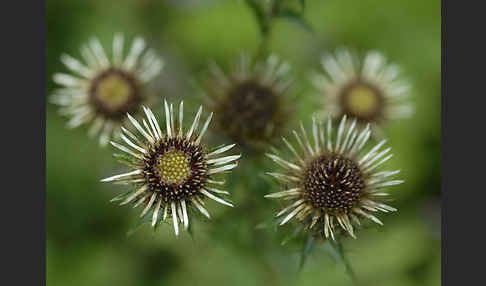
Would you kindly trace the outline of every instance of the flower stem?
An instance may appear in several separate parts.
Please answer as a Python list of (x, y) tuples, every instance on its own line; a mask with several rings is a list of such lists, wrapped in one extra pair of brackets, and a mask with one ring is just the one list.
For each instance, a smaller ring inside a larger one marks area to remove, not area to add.
[(344, 265), (345, 266), (345, 270), (348, 275), (353, 282), (354, 285), (359, 285), (356, 275), (345, 253), (341, 242), (337, 236), (336, 239), (332, 244), (334, 244), (335, 248), (340, 259)]
[(268, 51), (268, 41), (270, 29), (269, 26), (265, 32), (262, 32), (262, 38), (259, 45), (256, 56), (256, 58), (261, 59), (262, 59), (267, 55)]
[(247, 4), (254, 14), (260, 28), (261, 40), (257, 51), (256, 58), (262, 58), (266, 56), (268, 52), (268, 41), (272, 22), (274, 18), (276, 12), (279, 8), (279, 0), (274, 0), (272, 1), (270, 9), (265, 9), (261, 4), (254, 0), (246, 0)]

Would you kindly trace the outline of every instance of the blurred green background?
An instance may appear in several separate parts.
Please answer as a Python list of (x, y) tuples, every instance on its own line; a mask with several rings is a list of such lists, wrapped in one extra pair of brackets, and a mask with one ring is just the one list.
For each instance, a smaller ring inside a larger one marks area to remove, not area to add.
[[(155, 232), (146, 224), (128, 237), (127, 233), (136, 223), (139, 211), (109, 203), (109, 199), (128, 188), (99, 183), (100, 179), (124, 170), (111, 156), (112, 148), (100, 149), (96, 141), (86, 137), (86, 127), (70, 130), (65, 129), (66, 120), (58, 115), (55, 106), (47, 104), (46, 152), (47, 156), (47, 282), (49, 286), (64, 285), (234, 285), (352, 285), (341, 264), (336, 262), (321, 247), (313, 250), (302, 270), (298, 271), (300, 248), (297, 244), (280, 245), (282, 229), (277, 232), (270, 228), (255, 227), (275, 214), (278, 204), (263, 199), (263, 195), (274, 190), (261, 174), (274, 166), (255, 158), (245, 159), (228, 179), (232, 199), (237, 207), (233, 209), (209, 203), (212, 221), (194, 219), (194, 238), (185, 233), (177, 240), (170, 226), (164, 225)], [(307, 0), (303, 16), (316, 31), (311, 33), (282, 18), (274, 22), (268, 44), (269, 50), (291, 62), (298, 82), (301, 101), (294, 118), (308, 120), (304, 115), (314, 111), (312, 89), (307, 78), (308, 71), (319, 68), (318, 58), (322, 52), (344, 45), (362, 52), (372, 48), (381, 51), (392, 61), (399, 63), (413, 84), (412, 100), (417, 108), (412, 119), (393, 122), (385, 128), (395, 155), (386, 168), (402, 169), (401, 177), (407, 182), (393, 189), (394, 205), (399, 211), (393, 214), (380, 214), (386, 226), (359, 231), (357, 240), (345, 240), (344, 245), (361, 285), (439, 285), (441, 269), (440, 236), (440, 72), (441, 66), (440, 1), (340, 0)], [(79, 58), (79, 46), (92, 36), (98, 36), (105, 47), (111, 47), (113, 32), (124, 32), (130, 40), (139, 34), (166, 59), (167, 64), (155, 84), (161, 96), (197, 104), (200, 94), (194, 83), (204, 71), (209, 60), (213, 59), (225, 66), (229, 65), (242, 50), (254, 55), (262, 39), (254, 16), (244, 1), (231, 0), (221, 1), (103, 0), (48, 0), (46, 7), (47, 32), (46, 79), (48, 95), (53, 91), (52, 73), (66, 71), (58, 59), (63, 51)], [(292, 6), (300, 12), (298, 1)]]

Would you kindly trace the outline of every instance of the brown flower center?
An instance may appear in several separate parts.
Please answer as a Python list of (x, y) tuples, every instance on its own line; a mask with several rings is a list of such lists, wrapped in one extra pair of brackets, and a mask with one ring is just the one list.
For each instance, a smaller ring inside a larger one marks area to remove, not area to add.
[(273, 136), (282, 123), (282, 117), (280, 113), (279, 99), (269, 87), (266, 87), (254, 80), (248, 80), (237, 85), (230, 89), (225, 98), (218, 108), (218, 113), (220, 117), (220, 122), (222, 127), (230, 137), (242, 144), (248, 143), (252, 141), (266, 141)]
[(312, 161), (304, 173), (303, 187), (305, 191), (305, 199), (315, 208), (320, 208), (331, 214), (337, 214), (348, 213), (352, 208), (356, 206), (359, 201), (361, 193), (365, 186), (364, 179), (362, 174), (356, 163), (351, 160), (338, 155), (326, 154), (318, 157)]

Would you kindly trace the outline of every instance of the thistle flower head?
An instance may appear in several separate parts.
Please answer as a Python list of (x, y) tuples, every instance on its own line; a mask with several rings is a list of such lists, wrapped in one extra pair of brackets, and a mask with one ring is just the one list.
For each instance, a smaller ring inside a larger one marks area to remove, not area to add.
[(216, 112), (217, 120), (223, 132), (228, 136), (245, 147), (249, 147), (257, 150), (262, 148), (277, 137), (281, 132), (286, 122), (288, 113), (284, 95), (288, 91), (291, 81), (289, 76), (290, 66), (287, 62), (280, 62), (276, 55), (272, 55), (264, 62), (258, 62), (252, 65), (248, 56), (242, 54), (231, 74), (227, 76), (214, 62), (210, 67), (212, 75), (209, 85), (209, 94), (213, 102), (213, 108)]
[(381, 225), (381, 221), (370, 212), (380, 211), (387, 212), (397, 210), (383, 202), (382, 197), (389, 195), (381, 189), (404, 181), (389, 179), (400, 171), (376, 171), (377, 167), (381, 165), (393, 156), (389, 153), (391, 148), (380, 150), (387, 140), (381, 141), (366, 153), (362, 152), (371, 134), (369, 125), (360, 132), (357, 128), (357, 119), (353, 120), (350, 125), (346, 123), (346, 116), (343, 116), (336, 133), (332, 125), (332, 119), (328, 119), (326, 124), (313, 117), (312, 132), (312, 141), (308, 138), (307, 133), (302, 124), (300, 125), (301, 133), (293, 132), (300, 150), (299, 151), (284, 137), (284, 142), (295, 157), (288, 161), (275, 154), (266, 155), (284, 169), (284, 173), (267, 173), (281, 182), (286, 189), (282, 191), (266, 195), (267, 198), (278, 198), (292, 202), (277, 214), (278, 217), (286, 214), (280, 224), (286, 224), (290, 219), (295, 218), (302, 222), (308, 230), (312, 230), (326, 237), (334, 238), (339, 227), (355, 239), (354, 225), (360, 225), (360, 217), (367, 218)]
[(313, 85), (325, 96), (325, 104), (321, 114), (330, 114), (335, 118), (341, 118), (344, 114), (351, 118), (355, 118), (362, 124), (371, 123), (374, 128), (389, 119), (403, 118), (410, 116), (413, 110), (411, 105), (407, 102), (409, 90), (409, 84), (400, 75), (400, 68), (394, 64), (387, 64), (386, 58), (379, 52), (371, 51), (366, 54), (362, 63), (356, 54), (342, 47), (333, 54), (324, 55), (321, 62), (325, 73), (315, 73), (312, 77)]
[(123, 160), (134, 170), (123, 174), (113, 176), (102, 180), (104, 182), (114, 182), (135, 185), (135, 190), (113, 200), (123, 199), (121, 204), (134, 203), (134, 207), (143, 205), (142, 217), (152, 210), (152, 226), (156, 225), (159, 221), (171, 216), (175, 234), (179, 233), (179, 222), (187, 229), (189, 222), (189, 216), (190, 210), (197, 210), (209, 218), (209, 214), (205, 207), (205, 197), (229, 206), (234, 206), (216, 195), (229, 193), (217, 188), (225, 182), (212, 179), (213, 175), (231, 170), (236, 166), (240, 155), (218, 157), (224, 152), (232, 148), (234, 144), (218, 148), (210, 152), (202, 145), (201, 140), (207, 129), (212, 117), (212, 112), (208, 117), (199, 132), (197, 132), (202, 111), (202, 106), (198, 111), (190, 128), (187, 132), (183, 130), (183, 102), (180, 103), (178, 118), (174, 117), (174, 108), (165, 101), (165, 134), (150, 108), (142, 107), (147, 119), (142, 119), (142, 124), (128, 114), (128, 118), (139, 134), (135, 135), (123, 126), (121, 137), (125, 145), (114, 142), (110, 143), (129, 157)]
[(61, 60), (73, 74), (58, 73), (54, 75), (54, 81), (63, 87), (55, 91), (51, 98), (52, 102), (61, 106), (60, 112), (71, 118), (67, 125), (73, 128), (85, 123), (93, 122), (88, 134), (93, 135), (100, 133), (99, 141), (101, 145), (106, 145), (112, 136), (119, 137), (121, 125), (126, 118), (125, 114), (138, 112), (140, 106), (146, 99), (143, 92), (143, 86), (153, 78), (158, 75), (163, 66), (162, 60), (151, 50), (145, 51), (145, 41), (139, 37), (134, 40), (126, 57), (123, 57), (124, 36), (116, 33), (113, 42), (112, 60), (108, 58), (98, 39), (94, 38), (86, 45), (82, 46), (81, 52), (84, 63), (66, 54), (61, 55)]

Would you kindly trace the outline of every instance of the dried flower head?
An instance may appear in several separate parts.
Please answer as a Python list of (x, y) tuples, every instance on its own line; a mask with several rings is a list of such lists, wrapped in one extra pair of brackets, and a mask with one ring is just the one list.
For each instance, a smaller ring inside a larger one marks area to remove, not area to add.
[(61, 60), (74, 75), (61, 73), (54, 74), (54, 82), (65, 87), (56, 90), (51, 98), (51, 102), (61, 106), (60, 113), (71, 118), (67, 124), (71, 129), (87, 122), (93, 122), (88, 134), (93, 136), (101, 132), (99, 141), (102, 146), (106, 145), (112, 136), (118, 139), (120, 132), (120, 127), (126, 119), (125, 113), (136, 113), (146, 98), (142, 89), (145, 84), (158, 75), (163, 66), (162, 60), (151, 50), (144, 52), (146, 42), (140, 37), (135, 38), (127, 56), (123, 57), (124, 38), (122, 34), (116, 34), (113, 41), (113, 60), (109, 60), (98, 39), (94, 38), (86, 45), (82, 46), (81, 53), (85, 64), (66, 54), (61, 55)]
[(313, 84), (325, 97), (325, 104), (321, 115), (330, 114), (335, 118), (341, 118), (344, 114), (349, 118), (356, 118), (360, 124), (371, 123), (374, 128), (388, 119), (402, 118), (410, 116), (413, 110), (411, 105), (407, 102), (409, 90), (409, 84), (400, 76), (400, 68), (394, 64), (387, 64), (386, 59), (381, 53), (375, 51), (367, 52), (361, 65), (357, 55), (346, 49), (341, 48), (336, 51), (334, 55), (328, 54), (324, 55), (321, 64), (327, 74), (315, 73), (312, 77)]
[(386, 140), (380, 142), (365, 154), (361, 154), (364, 147), (371, 134), (369, 125), (360, 132), (356, 128), (358, 120), (354, 119), (349, 127), (346, 123), (346, 115), (340, 121), (335, 141), (333, 137), (335, 133), (332, 126), (332, 120), (328, 118), (326, 133), (322, 122), (313, 118), (312, 131), (313, 143), (312, 145), (301, 122), (301, 134), (293, 132), (296, 140), (301, 150), (300, 154), (290, 142), (282, 138), (295, 157), (293, 161), (287, 161), (275, 154), (266, 154), (272, 160), (285, 169), (286, 173), (267, 173), (282, 183), (288, 189), (264, 196), (268, 198), (279, 198), (293, 202), (278, 213), (276, 217), (287, 214), (280, 224), (284, 224), (294, 217), (301, 221), (310, 230), (314, 230), (321, 235), (334, 238), (337, 224), (350, 235), (355, 238), (353, 224), (360, 225), (359, 217), (365, 217), (381, 225), (381, 221), (370, 213), (378, 211), (388, 212), (397, 210), (383, 203), (382, 197), (388, 195), (382, 188), (403, 183), (403, 180), (389, 180), (390, 177), (395, 175), (400, 171), (376, 171), (377, 167), (391, 158), (393, 154), (388, 154), (391, 148), (380, 151)]
[(285, 62), (280, 62), (276, 55), (272, 55), (264, 62), (258, 62), (252, 65), (248, 56), (242, 54), (229, 77), (214, 63), (209, 66), (212, 76), (209, 82), (208, 90), (217, 119), (222, 131), (228, 136), (245, 147), (250, 147), (254, 149), (261, 149), (274, 139), (278, 137), (288, 118), (288, 108), (283, 97), (288, 90), (291, 82), (289, 75), (290, 65)]
[(213, 175), (228, 171), (237, 166), (236, 160), (240, 158), (240, 154), (217, 158), (220, 154), (232, 148), (235, 144), (224, 146), (210, 152), (202, 145), (201, 140), (207, 129), (212, 117), (212, 112), (208, 117), (198, 135), (197, 131), (203, 107), (200, 107), (190, 128), (184, 135), (183, 124), (183, 102), (180, 103), (178, 121), (174, 116), (173, 106), (164, 101), (166, 120), (166, 133), (164, 134), (150, 108), (143, 107), (147, 120), (143, 119), (141, 124), (128, 114), (128, 118), (141, 136), (137, 136), (122, 126), (121, 138), (127, 145), (122, 145), (115, 142), (110, 143), (115, 147), (129, 155), (128, 159), (118, 155), (122, 159), (134, 170), (127, 173), (113, 176), (102, 180), (102, 182), (113, 182), (136, 185), (135, 189), (113, 200), (123, 200), (121, 205), (133, 202), (135, 207), (143, 205), (142, 217), (152, 210), (152, 226), (155, 226), (160, 219), (159, 213), (163, 210), (162, 221), (171, 215), (176, 236), (179, 232), (178, 221), (187, 229), (189, 222), (188, 214), (191, 209), (197, 210), (209, 218), (210, 216), (204, 205), (204, 201), (206, 197), (225, 205), (232, 206), (232, 204), (220, 198), (215, 194), (230, 194), (226, 191), (221, 190), (214, 186), (223, 185), (224, 181), (213, 180)]

